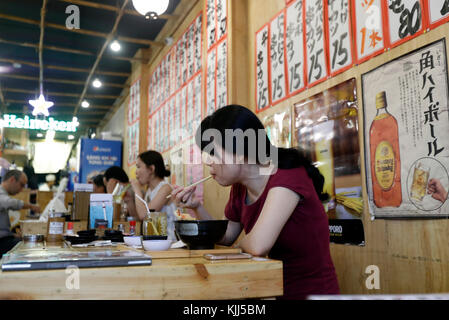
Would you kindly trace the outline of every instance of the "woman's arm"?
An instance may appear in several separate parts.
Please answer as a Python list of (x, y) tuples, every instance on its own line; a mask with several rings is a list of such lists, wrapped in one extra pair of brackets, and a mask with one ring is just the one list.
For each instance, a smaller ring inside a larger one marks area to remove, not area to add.
[(273, 246), (285, 224), (290, 217), (297, 205), (300, 199), (300, 196), (292, 190), (282, 187), (276, 187), (269, 190), (261, 213), (250, 233), (245, 236), (238, 245), (244, 251), (256, 256), (266, 256)]

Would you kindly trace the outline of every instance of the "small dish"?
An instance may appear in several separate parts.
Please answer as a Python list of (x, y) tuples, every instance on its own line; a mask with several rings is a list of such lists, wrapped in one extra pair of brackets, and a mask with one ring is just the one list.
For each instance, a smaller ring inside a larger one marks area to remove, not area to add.
[(124, 236), (123, 239), (126, 245), (133, 247), (136, 246), (140, 246), (142, 245), (141, 241), (141, 236)]
[(167, 250), (170, 248), (171, 244), (171, 240), (143, 240), (142, 243), (145, 251), (162, 251)]

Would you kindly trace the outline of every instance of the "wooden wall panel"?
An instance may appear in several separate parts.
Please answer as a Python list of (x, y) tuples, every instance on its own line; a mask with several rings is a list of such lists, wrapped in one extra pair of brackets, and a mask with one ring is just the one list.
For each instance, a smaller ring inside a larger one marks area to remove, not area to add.
[[(429, 220), (372, 220), (366, 208), (362, 218), (365, 230), (366, 246), (362, 247), (331, 244), (331, 252), (337, 272), (342, 293), (349, 294), (412, 293), (430, 293), (449, 292), (449, 219)], [(273, 18), (285, 5), (285, 0), (229, 0), (229, 35), (228, 91), (230, 103), (242, 104), (254, 111), (255, 72), (254, 49), (256, 31)], [(359, 111), (359, 142), (362, 149), (364, 145), (361, 82), (362, 74), (408, 52), (445, 37), (449, 53), (449, 23), (439, 27), (346, 71), (296, 95), (259, 114), (260, 118), (286, 108), (290, 108), (296, 103), (352, 78), (356, 78)], [(208, 180), (204, 186), (205, 206), (214, 217), (219, 219), (223, 217), (223, 211), (229, 195), (229, 188), (222, 188), (214, 181)], [(378, 265), (380, 272), (380, 290), (368, 290), (364, 284), (368, 276), (365, 271), (369, 265)], [(200, 10), (204, 9), (204, 0), (200, 0), (181, 23), (173, 37), (176, 41)], [(168, 50), (165, 48), (151, 58), (152, 64), (148, 66), (150, 74)], [(361, 154), (362, 172), (362, 181), (365, 181), (363, 150)], [(203, 43), (203, 67), (206, 59), (206, 47)], [(363, 197), (367, 199), (365, 183), (363, 183)], [(208, 168), (204, 169), (204, 175), (208, 175)], [(125, 141), (124, 149), (126, 154), (127, 146)], [(366, 200), (364, 207), (368, 208)]]

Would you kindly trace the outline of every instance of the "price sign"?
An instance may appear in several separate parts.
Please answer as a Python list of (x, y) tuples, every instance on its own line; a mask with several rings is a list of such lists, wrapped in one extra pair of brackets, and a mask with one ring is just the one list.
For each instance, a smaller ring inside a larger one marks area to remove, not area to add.
[(206, 18), (207, 44), (207, 49), (209, 50), (216, 42), (216, 29), (217, 21), (215, 5), (215, 0), (206, 0)]
[(181, 123), (181, 141), (187, 138), (186, 133), (186, 127), (187, 129), (186, 120), (186, 111), (187, 93), (187, 85), (183, 87), (181, 91), (181, 97), (182, 101), (181, 106), (181, 115), (180, 119)]
[(369, 59), (374, 56), (383, 52), (385, 47), (385, 42), (383, 28), (382, 11), (381, 0), (355, 0), (355, 5), (353, 15), (355, 22), (355, 37), (357, 57), (357, 62), (361, 63)]
[(192, 135), (193, 130), (194, 110), (194, 81), (193, 79), (188, 83), (187, 88), (187, 102), (186, 104), (187, 112), (186, 129), (190, 138), (191, 134)]
[(171, 96), (176, 90), (176, 50), (176, 46), (174, 46), (171, 50), (171, 64), (170, 81), (171, 85), (170, 86), (171, 89), (170, 94)]
[(168, 105), (169, 103), (169, 148), (173, 147), (176, 142), (175, 135), (174, 137), (175, 117), (175, 96), (172, 96), (169, 100)]
[(155, 82), (155, 78), (154, 73), (153, 73), (150, 78), (148, 90), (148, 112), (150, 116), (153, 112), (154, 108), (154, 96)]
[(181, 55), (181, 40), (179, 40), (176, 46), (176, 68), (175, 66), (176, 72), (176, 87), (175, 91), (179, 89), (181, 86), (182, 78), (182, 74)]
[(227, 0), (216, 0), (217, 2), (216, 12), (217, 16), (217, 28), (216, 26), (217, 34), (217, 42), (221, 40), (227, 33)]
[(283, 10), (282, 13), (272, 20), (270, 24), (270, 43), (269, 50), (270, 54), (271, 88), (271, 103), (274, 104), (283, 100), (286, 96), (286, 88), (285, 55), (284, 49), (285, 45), (284, 29), (285, 15)]
[(194, 37), (195, 59), (194, 71), (195, 75), (198, 71), (200, 71), (202, 67), (202, 14), (201, 14), (196, 18), (195, 23), (195, 33)]
[(328, 0), (327, 5), (328, 27), (327, 31), (329, 36), (328, 41), (329, 58), (328, 63), (330, 67), (331, 74), (335, 75), (346, 70), (352, 66), (353, 62), (352, 36), (351, 29), (349, 4), (349, 0)]
[(306, 9), (305, 13), (306, 19), (306, 43), (307, 65), (308, 84), (311, 86), (318, 83), (326, 79), (327, 75), (325, 42), (324, 27), (324, 8), (322, 0), (305, 0), (305, 5)]
[(217, 53), (216, 49), (209, 51), (207, 58), (207, 64), (206, 87), (206, 115), (210, 115), (215, 111), (216, 99), (216, 59)]
[(187, 46), (187, 33), (188, 32), (184, 33), (181, 39), (181, 49), (180, 56), (181, 54), (181, 59), (182, 77), (182, 81), (181, 85), (183, 85), (186, 83), (188, 75), (187, 58), (186, 50)]
[(259, 111), (269, 106), (269, 97), (268, 56), (268, 39), (269, 29), (268, 25), (266, 25), (256, 33), (256, 100), (257, 110)]
[(179, 92), (176, 95), (176, 99), (175, 118), (175, 131), (176, 141), (180, 141), (182, 137), (181, 136), (181, 113), (183, 104), (182, 103), (181, 91), (177, 91)]
[(199, 73), (194, 79), (194, 103), (195, 107), (194, 116), (193, 135), (196, 131), (201, 122), (202, 114), (202, 103), (203, 99), (202, 90), (202, 73)]
[(138, 120), (139, 119), (140, 109), (140, 80), (138, 80), (131, 86), (130, 91), (130, 96), (128, 110), (128, 124), (132, 124)]
[(216, 102), (216, 108), (218, 109), (223, 107), (228, 104), (227, 91), (227, 39), (224, 39), (217, 47), (217, 56), (216, 89), (216, 95), (217, 93)]
[(434, 28), (448, 21), (449, 21), (449, 0), (425, 0), (428, 14), (428, 19), (430, 27), (430, 28)]
[(194, 74), (195, 66), (195, 49), (194, 44), (195, 46), (194, 39), (195, 25), (196, 24), (192, 23), (189, 28), (187, 32), (187, 57), (188, 77), (186, 78), (190, 79)]
[(419, 0), (390, 0), (386, 3), (388, 15), (387, 23), (389, 34), (389, 44), (394, 47), (419, 35), (424, 31), (423, 16), (423, 2)]
[(305, 63), (303, 62), (304, 56), (304, 39), (303, 20), (304, 4), (303, 0), (297, 0), (288, 7), (286, 13), (286, 59), (288, 74), (288, 94), (292, 95), (300, 91), (305, 88)]
[(150, 150), (154, 149), (153, 143), (154, 139), (153, 135), (154, 131), (154, 129), (153, 116), (149, 116), (148, 119), (148, 123), (147, 140), (147, 149)]

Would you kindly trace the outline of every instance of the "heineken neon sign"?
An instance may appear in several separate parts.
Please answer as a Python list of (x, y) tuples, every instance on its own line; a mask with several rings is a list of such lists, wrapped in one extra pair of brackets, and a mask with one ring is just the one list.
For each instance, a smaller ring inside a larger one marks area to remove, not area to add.
[(18, 117), (15, 115), (4, 114), (2, 120), (0, 117), (0, 127), (8, 128), (12, 128), (34, 130), (41, 130), (45, 131), (50, 130), (62, 132), (76, 132), (79, 122), (75, 116), (71, 122), (56, 120), (51, 117), (47, 120), (35, 119), (30, 119), (27, 115), (23, 118)]

